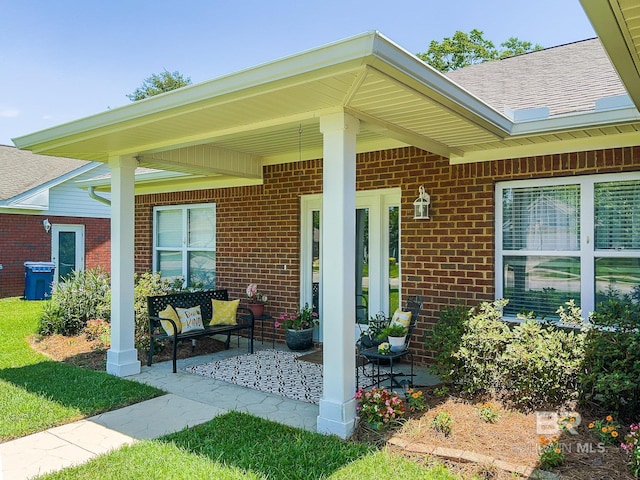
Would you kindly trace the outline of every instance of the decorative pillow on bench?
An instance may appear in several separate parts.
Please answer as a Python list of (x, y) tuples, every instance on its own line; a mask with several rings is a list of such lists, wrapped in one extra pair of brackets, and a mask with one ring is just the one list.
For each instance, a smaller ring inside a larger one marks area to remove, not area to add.
[(182, 333), (187, 333), (191, 331), (204, 329), (202, 318), (201, 310), (199, 305), (191, 308), (181, 308), (179, 307), (176, 309), (181, 323), (181, 329)]
[(212, 299), (212, 318), (209, 324), (210, 326), (221, 325), (236, 325), (237, 323), (236, 316), (237, 310), (240, 300), (226, 301)]
[(170, 322), (166, 320), (162, 320), (162, 318), (166, 318), (170, 319), (174, 321), (177, 327), (177, 333), (181, 333), (181, 327), (182, 327), (180, 319), (176, 311), (171, 305), (167, 305), (165, 309), (159, 312), (157, 316), (161, 318), (161, 323), (163, 328), (168, 335), (173, 336), (174, 334), (173, 330), (173, 326)]

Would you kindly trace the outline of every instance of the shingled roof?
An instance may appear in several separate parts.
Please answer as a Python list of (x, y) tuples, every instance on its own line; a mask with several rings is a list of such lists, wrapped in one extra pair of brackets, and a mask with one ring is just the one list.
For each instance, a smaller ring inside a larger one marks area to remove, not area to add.
[(537, 51), (504, 59), (472, 65), (446, 74), (449, 78), (500, 112), (505, 112), (505, 106), (512, 110), (548, 107), (550, 116), (594, 110), (596, 100), (605, 97), (628, 94), (598, 38), (594, 38)]
[(90, 162), (66, 158), (48, 156), (35, 154), (30, 151), (22, 150), (10, 146), (0, 145), (0, 201), (7, 200), (58, 178), (86, 165)]

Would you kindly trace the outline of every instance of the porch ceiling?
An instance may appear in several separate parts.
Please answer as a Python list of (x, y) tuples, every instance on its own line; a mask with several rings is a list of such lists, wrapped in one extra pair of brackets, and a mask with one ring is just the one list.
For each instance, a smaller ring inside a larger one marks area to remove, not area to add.
[(517, 123), (489, 106), (377, 32), (372, 32), (233, 74), (140, 101), (86, 118), (14, 139), (17, 146), (37, 153), (82, 159), (104, 161), (113, 156), (136, 156), (142, 166), (200, 175), (242, 179), (248, 182), (259, 180), (263, 165), (322, 157), (322, 135), (319, 130), (319, 120), (322, 115), (344, 111), (361, 120), (361, 126), (356, 149), (361, 152), (411, 145), (445, 156), (456, 162), (478, 161), (536, 154), (557, 153), (566, 139), (577, 139), (571, 148), (575, 150), (591, 148), (616, 128), (631, 137), (628, 141), (637, 144), (640, 121), (636, 108), (617, 110), (595, 120), (587, 115)]

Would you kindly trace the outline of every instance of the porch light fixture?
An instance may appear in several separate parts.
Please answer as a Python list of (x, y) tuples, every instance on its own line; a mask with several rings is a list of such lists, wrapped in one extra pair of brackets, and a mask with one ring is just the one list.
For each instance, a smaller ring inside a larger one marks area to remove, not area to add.
[(430, 197), (425, 191), (423, 186), (419, 186), (419, 197), (413, 202), (414, 208), (414, 219), (429, 219), (429, 213)]
[(51, 229), (52, 226), (48, 219), (44, 219), (42, 222), (44, 228), (46, 233), (49, 233)]

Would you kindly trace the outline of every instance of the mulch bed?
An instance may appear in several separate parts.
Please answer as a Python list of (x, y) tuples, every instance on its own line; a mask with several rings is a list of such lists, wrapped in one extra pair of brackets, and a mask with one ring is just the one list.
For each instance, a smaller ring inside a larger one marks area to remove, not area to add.
[[(536, 412), (523, 413), (505, 408), (498, 402), (492, 402), (500, 416), (495, 423), (487, 423), (479, 417), (476, 401), (464, 400), (453, 396), (439, 397), (433, 393), (434, 387), (422, 388), (430, 408), (422, 413), (409, 413), (405, 422), (397, 428), (381, 432), (361, 423), (357, 428), (353, 438), (383, 447), (423, 464), (443, 463), (467, 479), (475, 475), (481, 479), (503, 480), (529, 477), (512, 472), (531, 471), (539, 467), (538, 443), (539, 435), (536, 430)], [(617, 446), (600, 446), (598, 438), (586, 428), (590, 422), (602, 417), (589, 412), (582, 412), (581, 426), (577, 427), (577, 436), (564, 431), (559, 437), (559, 442), (565, 455), (565, 464), (551, 471), (562, 479), (575, 480), (602, 480), (607, 479), (634, 480), (626, 465), (626, 454)], [(441, 411), (449, 413), (453, 420), (452, 432), (447, 438), (431, 426), (432, 419)]]

